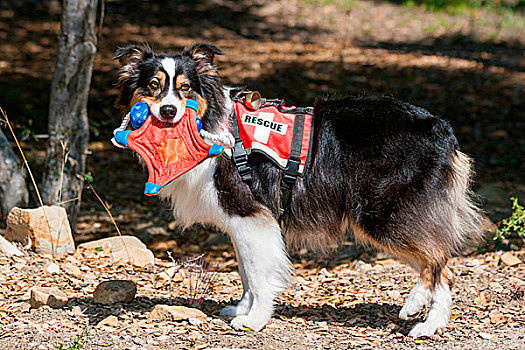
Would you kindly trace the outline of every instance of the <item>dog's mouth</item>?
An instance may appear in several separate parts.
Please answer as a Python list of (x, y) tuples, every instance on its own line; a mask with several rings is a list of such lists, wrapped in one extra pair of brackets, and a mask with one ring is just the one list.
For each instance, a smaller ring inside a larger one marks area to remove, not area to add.
[(179, 103), (167, 104), (156, 104), (150, 107), (150, 111), (153, 116), (159, 121), (163, 123), (167, 123), (174, 124), (178, 122), (183, 117), (185, 109), (185, 101), (176, 101)]

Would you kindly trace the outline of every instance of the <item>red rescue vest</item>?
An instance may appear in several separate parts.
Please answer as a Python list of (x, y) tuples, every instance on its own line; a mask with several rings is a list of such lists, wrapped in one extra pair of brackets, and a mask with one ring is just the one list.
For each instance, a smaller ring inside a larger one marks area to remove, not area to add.
[(308, 162), (313, 130), (313, 108), (284, 107), (281, 102), (263, 104), (257, 111), (247, 107), (242, 101), (236, 101), (233, 106), (238, 128), (238, 133), (247, 154), (260, 153), (264, 155), (278, 167), (285, 170), (290, 167), (290, 162), (295, 160), (297, 167), (295, 176), (303, 176)]

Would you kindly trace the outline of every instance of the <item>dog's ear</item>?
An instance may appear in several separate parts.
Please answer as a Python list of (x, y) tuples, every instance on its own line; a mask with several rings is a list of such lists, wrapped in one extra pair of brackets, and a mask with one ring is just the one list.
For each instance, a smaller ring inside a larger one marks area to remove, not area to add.
[(153, 51), (148, 44), (143, 44), (139, 46), (134, 45), (121, 48), (117, 49), (112, 59), (118, 59), (125, 69), (126, 67), (131, 71), (135, 70), (138, 67), (139, 63), (149, 58), (153, 57)]
[(220, 49), (213, 45), (204, 43), (196, 43), (189, 47), (185, 48), (182, 54), (185, 56), (191, 57), (196, 63), (197, 73), (201, 75), (213, 75), (217, 74), (217, 67), (214, 66), (213, 63), (215, 55), (223, 55), (223, 53)]
[(129, 104), (134, 91), (137, 87), (137, 82), (139, 74), (138, 66), (142, 62), (154, 56), (153, 51), (149, 45), (145, 44), (139, 46), (135, 45), (119, 48), (115, 53), (113, 59), (119, 59), (122, 66), (120, 70), (116, 86), (120, 91), (116, 101), (115, 106), (124, 112), (129, 111)]

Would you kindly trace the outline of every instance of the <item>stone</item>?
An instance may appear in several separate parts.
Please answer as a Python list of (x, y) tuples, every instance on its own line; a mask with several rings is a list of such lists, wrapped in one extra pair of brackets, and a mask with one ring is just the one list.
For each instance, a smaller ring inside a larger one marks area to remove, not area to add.
[(176, 321), (183, 320), (196, 319), (201, 321), (205, 321), (207, 317), (202, 311), (197, 309), (181, 306), (172, 306), (164, 305), (160, 304), (155, 306), (148, 316), (148, 320), (158, 320), (169, 321), (167, 320)]
[(507, 266), (511, 267), (517, 265), (521, 263), (521, 260), (513, 254), (510, 252), (505, 252), (505, 253), (501, 255), (500, 260), (502, 262)]
[(396, 300), (401, 300), (401, 295), (399, 291), (397, 290), (389, 290), (388, 289), (387, 294), (391, 299)]
[(43, 269), (49, 274), (56, 274), (60, 273), (60, 269), (58, 265), (53, 262), (51, 262)]
[(154, 265), (154, 255), (137, 237), (131, 236), (117, 236), (84, 243), (79, 246), (80, 248), (89, 249), (100, 249), (104, 250), (108, 249), (110, 253), (110, 261), (112, 264), (119, 263), (131, 263), (139, 267), (152, 266)]
[(125, 280), (112, 280), (108, 281), (105, 281), (99, 284), (96, 288), (93, 294), (93, 302), (106, 305), (111, 305), (117, 303), (127, 303), (132, 302), (134, 298), (137, 291), (137, 288), (134, 282)]
[(183, 281), (183, 279), (182, 275), (179, 270), (181, 269), (178, 267), (171, 267), (166, 270), (160, 273), (159, 273), (158, 277), (166, 281), (173, 282), (179, 282)]
[(47, 305), (55, 309), (59, 309), (66, 305), (68, 299), (66, 294), (56, 288), (52, 288), (35, 286), (30, 291), (30, 303), (32, 308), (38, 308)]
[(11, 242), (15, 241), (20, 242), (25, 246), (30, 246), (32, 250), (39, 254), (46, 255), (59, 255), (75, 252), (75, 246), (65, 208), (54, 206), (46, 206), (35, 209), (23, 209), (15, 207), (10, 212), (7, 219), (7, 226), (5, 238)]
[(78, 260), (73, 256), (72, 257), (71, 255), (66, 257), (65, 262), (68, 262), (78, 266), (80, 264)]
[(373, 267), (369, 264), (364, 262), (365, 261), (359, 260), (355, 263), (354, 268), (357, 271), (366, 271), (371, 269)]
[(168, 225), (168, 229), (172, 231), (174, 231), (178, 226), (179, 228), (179, 225), (177, 221), (171, 221)]
[(29, 312), (31, 308), (31, 304), (26, 302), (22, 302), (18, 304), (14, 304), (16, 305), (13, 309), (13, 311), (22, 313)]
[(71, 314), (76, 315), (82, 315), (83, 312), (82, 311), (81, 307), (77, 306), (74, 306), (71, 311)]
[(504, 289), (502, 285), (496, 282), (490, 282), (489, 285), (490, 288), (496, 292), (499, 293), (503, 292)]
[(24, 254), (14, 245), (10, 242), (0, 235), (0, 252), (7, 256), (11, 256), (14, 255), (19, 256), (23, 256)]
[(482, 339), (489, 340), (493, 338), (494, 337), (490, 334), (482, 332), (480, 332), (479, 335)]
[(67, 262), (64, 266), (64, 270), (66, 273), (75, 277), (79, 277), (82, 276), (82, 273), (79, 267), (70, 262)]
[(98, 328), (105, 327), (118, 327), (119, 322), (117, 317), (113, 315), (109, 316), (99, 322), (96, 327)]
[(201, 325), (204, 322), (200, 319), (196, 318), (189, 318), (188, 321), (188, 323), (192, 325), (197, 326)]

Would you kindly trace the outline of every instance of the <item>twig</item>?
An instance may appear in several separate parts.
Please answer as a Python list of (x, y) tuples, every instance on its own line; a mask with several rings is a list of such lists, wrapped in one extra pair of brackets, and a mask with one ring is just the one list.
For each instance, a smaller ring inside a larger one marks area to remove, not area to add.
[[(65, 165), (66, 162), (70, 151), (66, 152), (66, 145), (61, 139), (60, 142), (62, 149), (62, 163), (60, 175), (59, 188), (59, 204), (61, 201), (62, 197), (63, 177)], [(64, 221), (62, 220), (58, 231), (57, 240), (57, 247), (60, 240), (61, 231), (63, 227)]]
[[(84, 181), (86, 182), (88, 186), (95, 195), (106, 211), (115, 227), (118, 233), (122, 240), (122, 242), (126, 251), (129, 261), (134, 261), (130, 255), (124, 240), (122, 239), (122, 235), (118, 226), (112, 215), (110, 210), (106, 203), (104, 202), (98, 194), (90, 183), (89, 181)], [(76, 175), (80, 178), (83, 178), (79, 175)]]
[(77, 197), (57, 203), (57, 205), (61, 205), (67, 203), (81, 199), (80, 198), (80, 196), (77, 196)]
[(101, 35), (102, 34), (104, 18), (105, 14), (105, 0), (101, 0), (100, 5), (100, 16), (98, 28), (97, 33), (97, 35)]
[[(207, 293), (209, 289), (215, 280), (217, 276), (218, 264), (219, 263), (216, 263), (213, 269), (211, 278), (209, 278), (207, 279), (207, 283), (205, 286), (205, 288), (202, 294), (202, 297), (204, 297)], [(203, 301), (202, 299), (201, 303)]]
[(1, 112), (5, 122), (7, 124), (11, 134), (13, 137), (23, 160), (25, 166), (31, 179), (33, 185), (39, 201), (39, 203), (42, 208), (43, 213), (47, 224), (50, 236), (50, 240), (52, 247), (52, 255), (54, 256), (55, 249), (53, 248), (53, 244), (51, 232), (51, 226), (48, 219), (40, 192), (37, 185), (24, 153), (18, 140), (14, 132), (11, 124), (8, 117), (4, 110), (0, 106), (0, 112)]
[(66, 154), (66, 145), (61, 139), (60, 142), (62, 149), (62, 163), (60, 176), (59, 187), (59, 202), (61, 202), (62, 198), (63, 174), (64, 174), (65, 163), (67, 162), (67, 160), (69, 154), (69, 150)]

